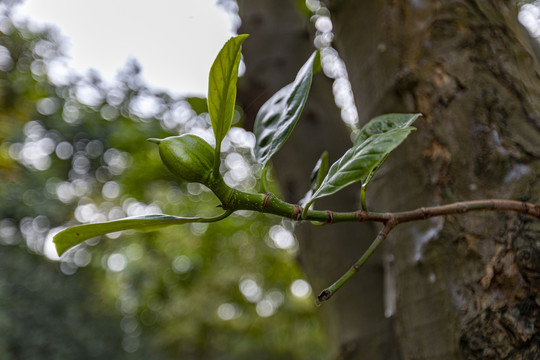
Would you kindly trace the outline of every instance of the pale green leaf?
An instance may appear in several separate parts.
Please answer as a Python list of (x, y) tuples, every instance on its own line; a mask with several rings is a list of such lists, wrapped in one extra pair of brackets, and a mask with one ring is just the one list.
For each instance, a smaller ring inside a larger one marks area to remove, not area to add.
[(309, 92), (314, 72), (320, 67), (320, 56), (317, 50), (312, 55), (299, 71), (293, 83), (289, 84), (280, 90), (275, 94), (262, 106), (257, 115), (254, 126), (254, 133), (256, 137), (256, 142), (254, 151), (257, 161), (265, 166), (272, 157), (282, 146), (288, 138), (293, 130), (300, 116), (306, 102)]
[[(387, 114), (376, 117), (369, 121), (360, 131), (354, 142), (355, 144), (359, 144), (367, 140), (371, 136), (402, 128), (410, 127), (418, 117), (422, 116), (422, 114), (418, 113), (416, 114)], [(382, 166), (388, 156), (388, 153), (373, 169), (367, 176), (361, 179), (363, 188), (367, 186), (374, 176), (379, 168)]]
[(390, 131), (395, 129), (408, 127), (413, 124), (416, 119), (423, 115), (418, 113), (416, 114), (387, 114), (378, 116), (370, 120), (367, 124), (363, 126), (358, 135), (354, 140), (354, 144), (359, 144), (363, 142), (372, 136), (378, 134)]
[(347, 186), (368, 176), (379, 163), (385, 159), (390, 152), (400, 145), (414, 128), (412, 127), (405, 127), (374, 135), (370, 137), (362, 143), (355, 145), (350, 149), (338, 160), (331, 166), (327, 175), (318, 189), (313, 195), (309, 203), (310, 204), (316, 199), (333, 194)]
[(58, 254), (61, 255), (70, 248), (91, 238), (113, 232), (132, 229), (140, 231), (150, 231), (157, 230), (161, 228), (173, 225), (178, 225), (193, 222), (198, 222), (202, 218), (194, 217), (180, 217), (169, 215), (158, 214), (154, 215), (135, 216), (106, 222), (78, 225), (70, 227), (60, 232), (54, 236), (54, 241)]
[(243, 34), (229, 39), (218, 54), (211, 68), (209, 76), (208, 110), (216, 140), (216, 152), (220, 153), (220, 146), (221, 142), (229, 130), (231, 126), (235, 106), (236, 96), (236, 87), (238, 76), (238, 69), (241, 56), (241, 45), (249, 35)]

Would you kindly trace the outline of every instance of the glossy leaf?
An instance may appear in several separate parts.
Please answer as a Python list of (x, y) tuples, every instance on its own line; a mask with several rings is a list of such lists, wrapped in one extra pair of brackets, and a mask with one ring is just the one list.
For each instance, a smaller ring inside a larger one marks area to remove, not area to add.
[(72, 247), (79, 244), (88, 239), (105, 234), (119, 231), (132, 229), (140, 231), (150, 231), (157, 230), (164, 227), (200, 221), (202, 218), (194, 217), (179, 217), (168, 215), (157, 214), (153, 215), (135, 216), (101, 223), (85, 224), (73, 226), (66, 229), (60, 232), (54, 236), (54, 241), (58, 254), (61, 255), (66, 251)]
[(293, 130), (300, 116), (306, 102), (309, 92), (313, 75), (320, 67), (320, 56), (317, 50), (312, 55), (299, 71), (293, 83), (289, 84), (280, 90), (275, 94), (262, 106), (257, 115), (254, 126), (254, 133), (256, 137), (256, 142), (254, 151), (257, 161), (265, 166), (272, 157), (282, 146), (288, 138)]
[[(413, 124), (416, 119), (423, 114), (418, 113), (416, 114), (387, 114), (376, 117), (371, 120), (361, 129), (359, 134), (355, 140), (355, 145), (365, 141), (372, 136), (394, 130), (394, 129), (405, 128)], [(369, 183), (376, 173), (386, 160), (388, 156), (388, 155), (382, 159), (367, 176), (361, 179), (363, 188), (366, 188)], [(365, 196), (365, 191), (362, 195)]]
[(315, 199), (330, 195), (355, 182), (359, 181), (363, 178), (367, 177), (380, 162), (385, 159), (387, 155), (405, 140), (405, 139), (414, 128), (412, 127), (405, 127), (374, 135), (369, 138), (361, 144), (355, 145), (330, 167), (329, 171), (318, 190), (314, 193), (308, 205), (310, 205)]
[(233, 37), (227, 41), (217, 56), (211, 68), (209, 78), (208, 108), (214, 133), (216, 140), (216, 152), (220, 153), (220, 146), (221, 142), (229, 130), (231, 125), (235, 106), (236, 96), (236, 87), (238, 76), (238, 69), (241, 57), (241, 45), (248, 36), (246, 34)]
[(418, 113), (416, 114), (387, 114), (376, 117), (369, 121), (360, 131), (354, 142), (355, 144), (359, 144), (363, 142), (372, 136), (378, 134), (390, 131), (395, 129), (408, 127), (413, 124), (416, 119), (423, 114)]

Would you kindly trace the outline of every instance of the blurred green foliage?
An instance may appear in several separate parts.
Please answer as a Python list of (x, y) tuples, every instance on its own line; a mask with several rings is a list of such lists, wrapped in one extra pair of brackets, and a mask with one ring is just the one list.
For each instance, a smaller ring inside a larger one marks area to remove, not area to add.
[[(325, 359), (325, 345), (313, 304), (309, 291), (294, 260), (297, 244), (288, 224), (264, 215), (242, 212), (216, 224), (194, 224), (169, 228), (158, 232), (113, 234), (108, 238), (91, 240), (57, 260), (52, 243), (52, 235), (67, 223), (103, 221), (126, 216), (160, 212), (184, 216), (211, 216), (220, 213), (217, 200), (211, 192), (197, 184), (178, 183), (160, 162), (157, 148), (144, 139), (193, 132), (211, 142), (213, 137), (209, 119), (201, 100), (178, 99), (144, 86), (139, 65), (132, 61), (119, 73), (114, 83), (104, 83), (97, 74), (76, 75), (66, 69), (61, 45), (53, 30), (31, 30), (27, 24), (14, 24), (7, 12), (0, 14), (0, 284), (0, 359), (92, 359), (96, 358), (129, 359)], [(245, 189), (256, 188), (260, 169), (253, 168), (251, 152), (254, 136), (235, 126), (223, 142), (224, 178), (232, 185)], [(233, 124), (239, 125), (242, 114), (237, 108)]]

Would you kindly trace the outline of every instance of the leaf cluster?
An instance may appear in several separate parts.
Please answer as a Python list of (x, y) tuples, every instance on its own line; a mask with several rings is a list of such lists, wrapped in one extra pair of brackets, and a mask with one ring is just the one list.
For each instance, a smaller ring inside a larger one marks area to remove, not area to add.
[[(362, 203), (365, 204), (366, 189), (370, 181), (392, 151), (403, 142), (414, 129), (411, 125), (421, 114), (389, 114), (377, 117), (368, 122), (359, 132), (352, 147), (332, 165), (328, 167), (328, 158), (326, 154), (322, 155), (312, 174), (312, 184), (306, 195), (301, 201), (304, 206), (302, 217), (306, 218), (310, 208), (317, 199), (334, 194), (349, 185), (359, 181), (363, 183)], [(300, 69), (294, 81), (278, 91), (262, 106), (257, 115), (254, 127), (255, 142), (254, 153), (256, 161), (262, 166), (262, 188), (266, 189), (266, 174), (270, 161), (291, 135), (306, 103), (314, 74), (321, 68), (319, 51), (315, 51)], [(241, 57), (241, 45), (249, 35), (239, 35), (228, 40), (217, 56), (210, 70), (208, 97), (208, 110), (215, 139), (213, 172), (214, 184), (206, 184), (223, 202), (224, 207), (229, 206), (222, 197), (231, 195), (223, 195), (221, 176), (220, 172), (221, 158), (221, 144), (231, 126), (235, 106), (239, 64)], [(172, 225), (193, 222), (212, 222), (220, 220), (236, 209), (232, 209), (229, 213), (212, 218), (160, 216), (149, 215), (103, 223), (87, 224), (65, 230), (54, 236), (59, 255), (71, 247), (93, 237), (111, 232), (129, 229), (144, 230), (153, 230)]]

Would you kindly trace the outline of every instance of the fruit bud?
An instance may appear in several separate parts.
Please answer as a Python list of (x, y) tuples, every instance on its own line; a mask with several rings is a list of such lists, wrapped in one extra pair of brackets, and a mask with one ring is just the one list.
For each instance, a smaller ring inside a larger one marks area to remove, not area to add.
[(170, 137), (163, 139), (158, 139), (152, 138), (147, 140), (159, 145), (159, 150), (162, 161), (171, 172), (179, 178), (188, 182), (193, 182), (207, 184), (213, 169), (214, 157), (214, 150), (206, 141), (199, 137), (191, 134), (182, 134), (184, 135)]

